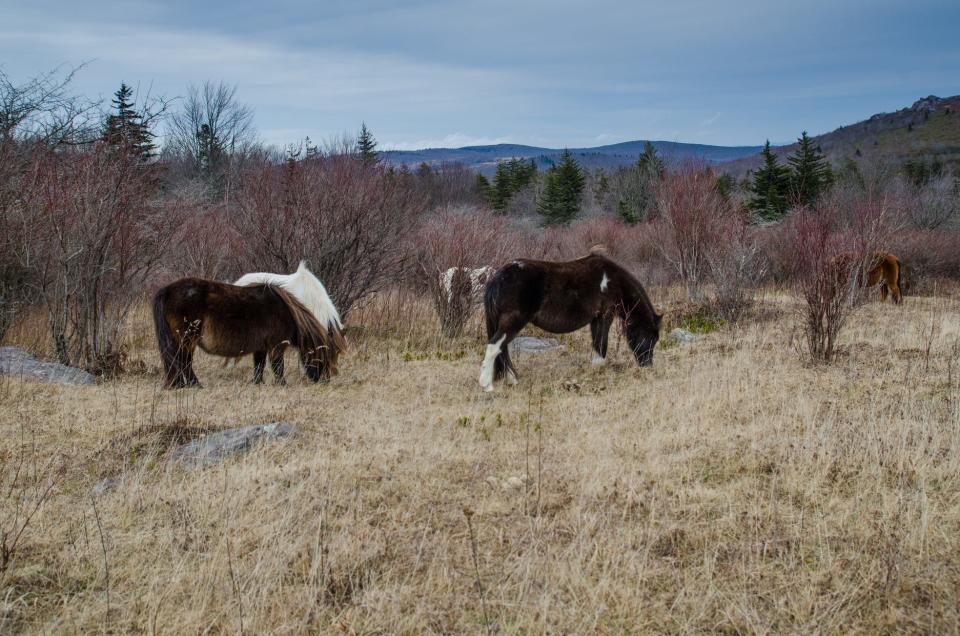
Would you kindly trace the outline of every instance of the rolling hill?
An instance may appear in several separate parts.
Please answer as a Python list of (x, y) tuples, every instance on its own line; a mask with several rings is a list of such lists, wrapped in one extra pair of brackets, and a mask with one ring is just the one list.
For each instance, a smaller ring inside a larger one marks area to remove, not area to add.
[[(912, 158), (937, 158), (946, 163), (960, 163), (960, 95), (946, 98), (931, 96), (917, 100), (912, 106), (890, 113), (881, 113), (859, 122), (838, 128), (832, 132), (812, 137), (827, 158), (837, 167), (848, 159), (861, 160), (881, 160), (896, 164)], [(734, 159), (724, 164), (721, 171), (739, 177), (760, 166), (762, 162), (759, 155)], [(796, 151), (796, 144), (774, 147), (775, 154), (782, 159)]]
[[(497, 144), (499, 145), (471, 146), (452, 149), (440, 148), (406, 151), (381, 151), (381, 158), (392, 165), (398, 166), (402, 164), (415, 167), (423, 163), (433, 166), (454, 163), (459, 163), (485, 174), (493, 174), (498, 161), (514, 158), (533, 158), (541, 169), (550, 167), (558, 158), (563, 150), (515, 144)], [(743, 146), (731, 147), (661, 141), (652, 141), (653, 145), (664, 158), (673, 161), (691, 158), (698, 158), (711, 163), (720, 163), (756, 155), (761, 150), (761, 146)], [(602, 168), (609, 169), (634, 163), (644, 148), (645, 140), (639, 140), (595, 147), (570, 149), (581, 166), (590, 169)]]

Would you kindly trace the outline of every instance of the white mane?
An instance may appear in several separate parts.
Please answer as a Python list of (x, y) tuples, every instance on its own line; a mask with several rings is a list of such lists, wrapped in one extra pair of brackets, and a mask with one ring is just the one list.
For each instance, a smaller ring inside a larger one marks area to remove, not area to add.
[(248, 286), (260, 284), (278, 285), (293, 296), (309, 309), (322, 325), (327, 326), (333, 325), (342, 330), (341, 319), (324, 286), (319, 279), (307, 269), (305, 261), (301, 261), (295, 273), (287, 275), (262, 272), (246, 274), (233, 283), (239, 286)]

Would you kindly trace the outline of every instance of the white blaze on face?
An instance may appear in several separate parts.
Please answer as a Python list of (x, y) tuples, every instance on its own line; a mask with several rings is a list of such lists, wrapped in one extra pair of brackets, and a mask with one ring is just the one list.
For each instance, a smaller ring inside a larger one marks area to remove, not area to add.
[(604, 271), (603, 276), (600, 284), (600, 288), (601, 292), (605, 292), (606, 291), (608, 286), (609, 280), (609, 279)]
[(479, 379), (479, 385), (486, 391), (493, 391), (494, 362), (499, 354), (506, 335), (504, 335), (494, 343), (487, 345), (486, 350), (485, 357), (482, 364)]

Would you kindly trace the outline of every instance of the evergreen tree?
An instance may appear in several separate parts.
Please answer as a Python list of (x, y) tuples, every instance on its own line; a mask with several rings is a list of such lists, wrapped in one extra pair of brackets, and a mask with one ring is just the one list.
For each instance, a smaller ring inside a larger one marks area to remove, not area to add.
[(474, 192), (480, 201), (484, 203), (490, 204), (492, 192), (489, 180), (482, 173), (477, 173), (474, 182)]
[(196, 132), (197, 146), (199, 153), (197, 158), (201, 172), (209, 176), (213, 175), (226, 156), (226, 150), (218, 136), (212, 130), (209, 124), (203, 123)]
[(598, 205), (602, 205), (608, 194), (610, 189), (610, 185), (609, 180), (604, 170), (601, 168), (597, 170), (594, 186), (594, 197), (595, 201)]
[(372, 134), (366, 126), (364, 121), (357, 141), (357, 151), (361, 162), (364, 167), (370, 167), (379, 163), (378, 153), (376, 150), (377, 143)]
[(659, 156), (654, 146), (650, 141), (646, 141), (643, 152), (638, 159), (637, 168), (647, 176), (660, 179), (664, 176), (665, 168), (663, 161)]
[(579, 166), (568, 149), (564, 149), (559, 162), (546, 173), (543, 194), (538, 206), (538, 210), (545, 218), (544, 222), (548, 225), (564, 224), (568, 223), (579, 213), (581, 198), (585, 184), (585, 177)]
[(715, 189), (725, 200), (729, 200), (732, 193), (736, 186), (735, 178), (728, 174), (722, 174), (716, 178)]
[(819, 148), (815, 146), (805, 130), (798, 141), (799, 145), (795, 154), (787, 159), (791, 169), (790, 178), (790, 194), (796, 202), (803, 205), (811, 205), (829, 186), (832, 181), (832, 173), (829, 164), (823, 156)]
[(789, 172), (787, 168), (779, 164), (776, 155), (772, 152), (769, 141), (767, 141), (761, 154), (764, 159), (764, 166), (756, 171), (750, 189), (753, 195), (750, 206), (760, 218), (771, 220), (783, 216), (787, 209), (787, 194), (789, 186)]
[(120, 89), (115, 92), (112, 102), (116, 111), (107, 118), (102, 136), (103, 141), (111, 145), (125, 148), (129, 153), (142, 161), (146, 161), (153, 155), (155, 148), (153, 141), (154, 136), (145, 122), (141, 113), (137, 112), (133, 99), (133, 89), (122, 82)]
[(498, 162), (497, 165), (490, 197), (490, 203), (495, 212), (500, 214), (504, 214), (512, 192), (512, 179), (507, 162)]

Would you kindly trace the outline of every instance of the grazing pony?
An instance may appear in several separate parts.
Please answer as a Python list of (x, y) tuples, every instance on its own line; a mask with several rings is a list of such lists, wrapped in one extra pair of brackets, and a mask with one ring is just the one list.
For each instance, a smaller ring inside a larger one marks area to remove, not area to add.
[(192, 366), (193, 354), (197, 347), (210, 354), (228, 357), (239, 357), (250, 353), (254, 354), (254, 383), (262, 383), (265, 361), (269, 356), (277, 384), (283, 384), (284, 363), (283, 354), (288, 344), (297, 347), (307, 375), (314, 381), (326, 380), (337, 373), (337, 358), (346, 345), (339, 331), (329, 332), (303, 304), (280, 287), (265, 285), (243, 287), (202, 279), (184, 278), (159, 290), (152, 301), (156, 335), (165, 370), (165, 387), (170, 388), (200, 386)]
[(483, 390), (492, 391), (494, 380), (506, 378), (509, 383), (516, 384), (516, 373), (509, 355), (508, 345), (521, 329), (530, 322), (544, 330), (555, 333), (569, 333), (590, 324), (594, 364), (602, 364), (606, 358), (609, 330), (615, 317), (622, 321), (623, 329), (637, 363), (643, 367), (652, 363), (653, 350), (659, 338), (662, 315), (658, 315), (641, 284), (625, 269), (602, 254), (594, 252), (587, 256), (570, 262), (552, 262), (520, 259), (507, 264), (496, 272), (486, 288), (484, 298), (488, 341), (485, 357), (481, 367), (479, 382)]
[(880, 284), (881, 302), (886, 301), (889, 292), (894, 304), (900, 304), (902, 300), (902, 276), (904, 268), (899, 259), (892, 253), (877, 251), (871, 260), (872, 265), (861, 280), (861, 285), (870, 287)]
[(496, 270), (492, 267), (486, 266), (481, 268), (451, 267), (440, 274), (440, 286), (446, 296), (448, 304), (453, 302), (455, 289), (468, 288), (470, 293), (473, 305), (483, 303), (483, 294), (485, 286)]
[[(876, 251), (864, 260), (862, 268), (858, 267), (857, 282), (860, 287), (873, 287), (879, 285), (881, 294), (881, 302), (886, 301), (889, 293), (894, 304), (901, 304), (902, 296), (904, 266), (896, 256), (890, 253), (882, 251)], [(845, 253), (834, 258), (833, 264), (835, 269), (839, 272), (845, 269), (849, 272), (858, 256), (852, 253)]]

